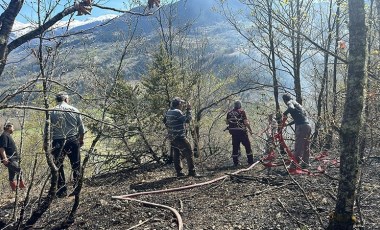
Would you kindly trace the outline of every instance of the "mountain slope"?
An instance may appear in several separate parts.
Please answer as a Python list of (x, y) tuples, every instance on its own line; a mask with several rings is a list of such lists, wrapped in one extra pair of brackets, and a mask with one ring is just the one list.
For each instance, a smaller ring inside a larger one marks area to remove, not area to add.
[[(194, 0), (190, 1), (179, 1), (171, 5), (164, 6), (153, 16), (141, 16), (126, 14), (120, 16), (110, 15), (83, 22), (75, 21), (71, 23), (67, 34), (74, 34), (64, 38), (61, 47), (62, 53), (71, 52), (63, 63), (71, 76), (79, 74), (75, 72), (79, 63), (88, 62), (97, 59), (95, 64), (107, 68), (118, 62), (124, 45), (133, 31), (134, 38), (128, 51), (125, 70), (125, 77), (132, 79), (138, 79), (144, 72), (152, 54), (157, 49), (161, 39), (158, 34), (160, 27), (156, 18), (172, 10), (174, 18), (173, 25), (175, 33), (176, 32), (191, 24), (185, 32), (187, 44), (173, 43), (179, 48), (187, 50), (190, 55), (194, 48), (191, 44), (207, 42), (205, 49), (208, 57), (213, 60), (214, 69), (219, 69), (218, 65), (223, 66), (227, 63), (233, 65), (242, 61), (238, 50), (242, 43), (239, 36), (218, 13), (213, 10), (215, 0)], [(22, 58), (22, 72), (16, 72), (17, 75), (24, 75), (28, 72), (34, 72), (38, 67), (33, 56), (25, 57), (30, 54), (30, 49), (35, 47), (37, 43), (30, 42), (11, 53), (10, 60), (15, 63)], [(54, 30), (45, 36), (49, 37), (61, 35), (65, 32), (64, 23), (60, 23)], [(50, 39), (44, 43), (52, 48), (56, 45), (55, 41)], [(10, 69), (16, 67), (11, 64), (6, 67)], [(142, 12), (137, 8), (132, 11)], [(162, 27), (167, 31), (167, 26)]]

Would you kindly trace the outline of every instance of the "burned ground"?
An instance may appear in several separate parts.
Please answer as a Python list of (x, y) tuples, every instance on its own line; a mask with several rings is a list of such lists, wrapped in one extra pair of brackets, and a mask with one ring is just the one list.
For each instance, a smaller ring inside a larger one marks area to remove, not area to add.
[[(285, 229), (323, 229), (327, 226), (329, 215), (335, 206), (335, 199), (338, 183), (339, 169), (331, 163), (324, 174), (318, 173), (316, 169), (322, 162), (313, 161), (310, 170), (314, 175), (288, 175), (283, 166), (274, 167), (269, 170), (260, 164), (256, 164), (249, 170), (234, 174), (238, 170), (248, 167), (244, 165), (237, 168), (231, 167), (229, 159), (207, 159), (201, 165), (198, 161), (198, 171), (203, 176), (198, 178), (186, 177), (179, 179), (174, 176), (173, 165), (148, 165), (137, 170), (118, 172), (107, 174), (86, 180), (80, 197), (81, 201), (75, 221), (68, 229), (178, 229), (178, 224), (175, 215), (170, 210), (146, 204), (148, 202), (171, 207), (177, 210), (182, 218), (184, 229)], [(380, 160), (374, 158), (367, 161), (363, 166), (361, 185), (359, 190), (358, 203), (355, 207), (358, 230), (362, 225), (366, 229), (380, 229), (380, 212), (379, 208), (380, 200), (379, 194), (380, 188), (379, 172)], [(71, 209), (73, 198), (68, 197), (61, 199), (56, 199), (44, 216), (34, 227), (41, 229), (50, 229), (65, 218)], [(141, 192), (156, 191), (183, 187), (200, 183), (204, 185), (188, 189), (181, 189), (177, 191), (143, 195), (133, 197), (134, 200), (120, 200), (112, 197)], [(3, 199), (1, 203), (1, 220), (6, 223), (12, 215), (13, 199)], [(211, 183), (207, 182), (218, 178), (223, 178)]]

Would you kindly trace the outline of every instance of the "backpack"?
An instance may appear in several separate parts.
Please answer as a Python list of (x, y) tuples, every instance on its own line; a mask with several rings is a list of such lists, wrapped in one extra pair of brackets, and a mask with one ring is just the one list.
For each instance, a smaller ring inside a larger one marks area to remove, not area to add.
[(244, 124), (244, 120), (247, 119), (244, 111), (240, 109), (234, 109), (227, 113), (227, 115), (228, 129), (230, 133), (236, 131), (246, 131), (246, 127)]

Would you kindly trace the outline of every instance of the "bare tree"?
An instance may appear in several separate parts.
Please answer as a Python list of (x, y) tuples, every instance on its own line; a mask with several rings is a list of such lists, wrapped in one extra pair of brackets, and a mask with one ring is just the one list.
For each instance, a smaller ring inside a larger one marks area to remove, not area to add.
[[(220, 5), (221, 13), (238, 33), (247, 43), (248, 48), (242, 51), (254, 62), (258, 65), (256, 68), (263, 71), (257, 71), (262, 79), (264, 84), (267, 84), (265, 80), (267, 78), (266, 73), (272, 78), (271, 87), (273, 89), (273, 98), (275, 102), (275, 106), (274, 110), (279, 113), (280, 107), (278, 98), (279, 94), (279, 88), (281, 84), (278, 78), (278, 73), (280, 68), (278, 64), (279, 59), (277, 51), (279, 42), (278, 43), (279, 38), (276, 33), (276, 23), (273, 18), (274, 16), (273, 9), (276, 5), (273, 0), (257, 1), (247, 0), (249, 1), (242, 1), (243, 5), (251, 12), (247, 15), (237, 12), (233, 12), (227, 2), (221, 1)], [(252, 26), (248, 27), (243, 23), (240, 22), (242, 17), (251, 22)]]
[[(5, 10), (0, 16), (0, 77), (4, 70), (5, 66), (7, 62), (8, 55), (15, 49), (25, 43), (39, 36), (49, 29), (54, 25), (65, 17), (74, 13), (77, 12), (79, 16), (86, 14), (90, 14), (93, 6), (101, 8), (115, 10), (113, 11), (128, 13), (142, 15), (151, 15), (149, 14), (144, 14), (121, 10), (105, 7), (92, 3), (92, 0), (83, 0), (79, 2), (75, 1), (72, 5), (64, 9), (51, 18), (49, 14), (54, 12), (48, 12), (47, 16), (50, 17), (42, 24), (41, 24), (36, 28), (22, 36), (17, 38), (9, 43), (9, 40), (13, 26), (17, 16), (19, 15), (20, 11), (24, 4), (24, 0), (10, 0), (9, 4), (5, 5)], [(148, 6), (152, 7), (155, 5), (159, 6), (159, 0), (148, 0)], [(60, 0), (56, 2), (57, 5), (60, 1)]]
[[(76, 1), (70, 6), (53, 16), (54, 10), (58, 5), (60, 0), (48, 6), (51, 8), (42, 8), (42, 1), (36, 2), (36, 15), (38, 18), (37, 26), (29, 32), (13, 40), (10, 40), (11, 32), (17, 16), (19, 15), (21, 9), (24, 5), (24, 1), (11, 0), (8, 5), (3, 1), (2, 6), (5, 10), (0, 16), (0, 76), (3, 75), (9, 54), (14, 50), (32, 39), (38, 39), (39, 43), (38, 48), (32, 51), (36, 58), (39, 66), (39, 72), (35, 78), (16, 88), (16, 90), (11, 89), (1, 93), (0, 109), (9, 108), (14, 108), (31, 109), (44, 111), (45, 115), (47, 121), (49, 120), (49, 113), (50, 101), (49, 97), (50, 93), (56, 89), (62, 88), (72, 90), (69, 85), (57, 82), (51, 77), (56, 76), (57, 66), (56, 60), (59, 55), (58, 51), (63, 39), (65, 36), (55, 38), (49, 37), (49, 41), (56, 41), (55, 47), (46, 47), (45, 41), (47, 32), (58, 22), (68, 15), (72, 15), (78, 12), (78, 16), (91, 13), (92, 7), (103, 7), (96, 4), (93, 4), (91, 0)], [(50, 181), (51, 181), (48, 193), (34, 210), (29, 218), (23, 223), (24, 206), (17, 227), (30, 228), (36, 223), (50, 206), (55, 196), (58, 175), (57, 172), (57, 167), (54, 162), (50, 153), (51, 149), (49, 146), (50, 139), (49, 135), (50, 123), (46, 121), (44, 131), (44, 149), (45, 155), (51, 174)], [(42, 82), (42, 90), (43, 106), (39, 107), (35, 107), (28, 105), (16, 105), (14, 99), (20, 94), (27, 91), (37, 94), (42, 92), (37, 89), (39, 82)], [(72, 210), (63, 225), (72, 223), (79, 204), (79, 191), (73, 204)], [(149, 15), (152, 13), (137, 13), (129, 11), (125, 11), (114, 9), (110, 9), (120, 12), (142, 15)], [(158, 6), (159, 1), (155, 0), (149, 0), (149, 7)], [(120, 76), (120, 70), (117, 75)]]
[[(326, 52), (323, 55), (324, 62), (323, 63), (322, 77), (320, 81), (320, 91), (319, 91), (316, 103), (317, 109), (317, 120), (315, 125), (315, 129), (313, 137), (312, 146), (317, 147), (322, 147), (325, 149), (331, 148), (332, 143), (332, 131), (331, 124), (336, 115), (336, 103), (337, 65), (338, 65), (337, 58)], [(329, 9), (326, 19), (322, 17), (321, 22), (321, 27), (323, 31), (321, 33), (322, 36), (327, 35), (323, 42), (324, 43), (323, 48), (326, 50), (332, 50), (338, 57), (338, 52), (346, 49), (342, 49), (339, 45), (339, 42), (342, 42), (340, 35), (341, 33), (341, 22), (343, 19), (339, 0), (335, 6), (335, 1), (330, 1), (328, 9)], [(324, 127), (325, 133), (320, 133), (322, 127)], [(331, 59), (334, 59), (333, 65), (329, 64)], [(324, 24), (328, 28), (323, 28)], [(332, 104), (332, 108), (330, 108), (330, 104)]]
[(293, 78), (294, 90), (296, 101), (302, 104), (302, 84), (301, 86), (302, 65), (307, 57), (305, 57), (305, 52), (307, 52), (310, 44), (306, 43), (305, 35), (309, 35), (311, 31), (310, 27), (313, 23), (313, 19), (311, 16), (311, 10), (314, 2), (310, 0), (307, 1), (298, 0), (294, 1), (285, 1), (285, 4), (278, 4), (275, 19), (281, 23), (283, 27), (278, 28), (278, 31), (283, 34), (283, 38), (280, 42), (280, 50), (283, 55), (279, 55), (284, 66), (288, 71), (288, 72)]

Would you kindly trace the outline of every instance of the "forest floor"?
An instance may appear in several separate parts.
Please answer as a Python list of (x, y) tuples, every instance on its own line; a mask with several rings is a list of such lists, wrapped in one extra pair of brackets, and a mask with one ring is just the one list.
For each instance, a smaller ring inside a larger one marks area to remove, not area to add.
[[(197, 158), (198, 171), (202, 176), (197, 178), (191, 177), (175, 178), (173, 165), (151, 165), (132, 171), (117, 172), (103, 175), (86, 180), (80, 196), (81, 202), (74, 222), (68, 229), (128, 229), (145, 230), (178, 229), (178, 218), (167, 206), (177, 211), (185, 229), (195, 230), (208, 229), (234, 230), (243, 229), (323, 229), (328, 226), (329, 214), (334, 210), (335, 206), (339, 174), (339, 168), (330, 161), (326, 161), (327, 167), (325, 173), (318, 173), (316, 169), (323, 161), (312, 161), (310, 169), (311, 175), (289, 175), (284, 166), (265, 168), (262, 164), (258, 163), (250, 167), (244, 164), (234, 168), (227, 157), (213, 157), (205, 160), (200, 164)], [(354, 229), (380, 229), (380, 160), (375, 157), (363, 164), (361, 187), (358, 198), (358, 203), (355, 207), (357, 222)], [(34, 227), (38, 229), (50, 229), (65, 218), (71, 209), (74, 198), (68, 197), (54, 200), (50, 208)], [(14, 200), (9, 193), (4, 191), (0, 204), (0, 221), (8, 222), (13, 209)], [(151, 191), (158, 193), (138, 195), (131, 197), (135, 200), (116, 199), (115, 196), (123, 199), (124, 195)], [(172, 189), (177, 191), (156, 192), (156, 191)], [(26, 192), (22, 190), (20, 197)], [(240, 160), (245, 161), (245, 155)]]

